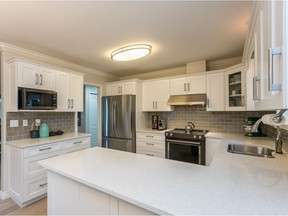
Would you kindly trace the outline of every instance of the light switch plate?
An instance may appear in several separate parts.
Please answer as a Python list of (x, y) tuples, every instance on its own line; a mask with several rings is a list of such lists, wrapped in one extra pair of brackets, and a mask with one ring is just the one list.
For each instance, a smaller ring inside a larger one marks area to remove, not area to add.
[(10, 127), (18, 127), (18, 120), (10, 120)]
[(23, 120), (23, 124), (24, 128), (26, 126), (28, 126), (28, 120), (24, 119), (26, 120)]

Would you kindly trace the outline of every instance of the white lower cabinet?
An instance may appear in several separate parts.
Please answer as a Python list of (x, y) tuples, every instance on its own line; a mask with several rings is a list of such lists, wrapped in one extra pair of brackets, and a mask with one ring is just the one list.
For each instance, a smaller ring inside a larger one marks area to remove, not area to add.
[(9, 192), (14, 201), (22, 207), (27, 205), (45, 196), (47, 191), (47, 170), (44, 168), (38, 165), (38, 161), (46, 159), (71, 152), (76, 151), (90, 147), (91, 139), (90, 137), (84, 137), (80, 138), (71, 139), (66, 141), (57, 142), (30, 147), (24, 148), (20, 148), (10, 145), (9, 148), (9, 161), (10, 165), (9, 176)]
[(48, 173), (48, 185), (49, 183), (48, 192), (48, 215), (155, 215), (155, 214), (147, 210), (122, 200), (76, 181), (66, 177), (50, 171)]
[(205, 149), (206, 155), (205, 154), (206, 158), (206, 166), (210, 166), (211, 163), (215, 154), (218, 149), (221, 142), (221, 139), (219, 138), (206, 138), (206, 151)]
[(143, 154), (149, 156), (153, 156), (158, 157), (165, 158), (165, 138), (164, 133), (153, 133), (137, 132), (136, 137), (136, 153), (141, 154)]

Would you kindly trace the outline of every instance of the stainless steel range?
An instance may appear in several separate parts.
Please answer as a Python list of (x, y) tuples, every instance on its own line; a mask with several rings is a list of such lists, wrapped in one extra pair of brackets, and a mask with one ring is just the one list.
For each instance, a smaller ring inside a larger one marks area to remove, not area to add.
[(188, 131), (184, 129), (182, 129), (176, 128), (176, 129), (169, 131), (165, 132), (166, 142), (166, 158), (169, 159), (175, 160), (192, 163), (203, 165), (205, 165), (205, 134), (209, 131), (205, 130), (196, 130)]

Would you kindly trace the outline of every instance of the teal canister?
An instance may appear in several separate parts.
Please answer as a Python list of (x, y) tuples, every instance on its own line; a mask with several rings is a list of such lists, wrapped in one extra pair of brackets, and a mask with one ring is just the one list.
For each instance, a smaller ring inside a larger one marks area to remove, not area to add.
[(49, 137), (49, 128), (47, 124), (45, 123), (41, 123), (39, 130), (39, 137), (42, 138)]

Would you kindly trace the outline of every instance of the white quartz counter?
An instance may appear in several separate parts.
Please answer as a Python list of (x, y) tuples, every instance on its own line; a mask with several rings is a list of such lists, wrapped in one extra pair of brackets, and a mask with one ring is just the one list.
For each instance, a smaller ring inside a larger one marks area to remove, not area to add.
[(91, 134), (79, 133), (65, 133), (61, 135), (52, 136), (45, 138), (32, 138), (17, 140), (11, 141), (7, 141), (7, 143), (5, 144), (11, 145), (18, 148), (25, 148), (40, 145), (47, 144), (55, 142), (63, 141), (78, 138), (87, 137), (91, 136)]
[[(50, 170), (128, 202), (158, 214), (187, 215), (219, 214), (223, 215), (240, 214), (244, 215), (259, 214), (271, 215), (288, 213), (288, 159), (287, 154), (277, 155), (273, 158), (264, 158), (233, 154), (227, 152), (227, 142), (232, 139), (225, 140), (222, 136), (223, 141), (214, 157), (210, 166), (203, 166), (153, 157), (97, 147), (41, 161), (40, 165)], [(272, 145), (271, 140), (265, 144)]]

